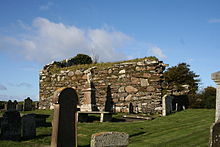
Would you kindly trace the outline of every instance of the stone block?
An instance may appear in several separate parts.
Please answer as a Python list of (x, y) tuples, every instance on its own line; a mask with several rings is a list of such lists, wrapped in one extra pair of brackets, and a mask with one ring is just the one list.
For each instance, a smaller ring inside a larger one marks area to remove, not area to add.
[(139, 90), (138, 89), (133, 87), (134, 86), (126, 86), (125, 89), (126, 92), (131, 93), (135, 93)]
[(69, 73), (68, 71), (68, 76), (71, 77), (75, 74), (73, 73), (75, 72), (71, 71)]
[(75, 73), (77, 75), (82, 75), (84, 73), (79, 70), (76, 70)]
[(131, 101), (132, 99), (132, 95), (130, 93), (125, 99), (125, 101)]
[(125, 74), (126, 73), (125, 69), (121, 70), (120, 69), (119, 74)]
[(146, 78), (150, 78), (151, 76), (151, 74), (149, 73), (143, 73), (143, 77)]
[(148, 79), (141, 79), (141, 86), (144, 86), (142, 87), (147, 86), (149, 85)]
[(123, 86), (124, 87), (120, 87), (118, 90), (118, 92), (121, 92), (119, 93), (124, 92), (125, 92), (125, 87)]
[(100, 132), (102, 133), (97, 133), (92, 135), (91, 140), (91, 147), (124, 147), (128, 146), (129, 140), (129, 135), (127, 133), (121, 132)]
[(131, 77), (131, 80), (132, 84), (139, 84), (140, 83), (140, 79), (139, 78)]
[(154, 90), (156, 89), (152, 86), (148, 86), (150, 87), (147, 87), (147, 91), (150, 92), (156, 91)]

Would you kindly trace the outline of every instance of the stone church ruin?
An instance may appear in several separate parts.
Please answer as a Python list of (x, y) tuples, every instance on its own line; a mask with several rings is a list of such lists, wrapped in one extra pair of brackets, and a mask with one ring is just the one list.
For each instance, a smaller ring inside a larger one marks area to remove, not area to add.
[[(162, 94), (163, 72), (167, 65), (155, 58), (151, 57), (147, 58), (114, 63), (104, 63), (84, 65), (77, 65), (66, 67), (61, 67), (57, 66), (57, 62), (47, 65), (44, 68), (40, 73), (40, 94), (39, 109), (54, 109), (53, 96), (54, 92), (58, 89), (62, 87), (70, 87), (75, 89), (78, 95), (79, 101), (78, 108), (81, 110), (121, 112), (132, 112), (136, 113), (140, 112), (145, 113), (157, 113), (162, 114)], [(89, 96), (92, 99), (88, 99)]]

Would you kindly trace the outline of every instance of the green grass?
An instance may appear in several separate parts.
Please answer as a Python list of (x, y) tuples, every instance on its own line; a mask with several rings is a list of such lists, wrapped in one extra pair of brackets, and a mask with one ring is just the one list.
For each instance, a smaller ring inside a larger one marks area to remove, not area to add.
[(157, 61), (159, 60), (155, 57), (153, 56), (149, 56), (151, 57), (138, 58), (130, 60), (123, 61), (113, 62), (100, 63), (92, 64), (85, 64), (75, 65), (67, 67), (62, 68), (58, 67), (58, 68), (55, 66), (51, 68), (50, 67), (50, 71), (54, 72), (55, 73), (60, 71), (61, 70), (74, 70), (72, 71), (79, 69), (86, 69), (96, 66), (96, 68), (100, 69), (101, 67), (101, 69), (104, 68), (108, 68), (114, 66), (116, 64), (124, 63), (129, 62), (135, 62), (142, 61), (147, 59), (149, 60), (153, 60)]
[[(166, 117), (160, 117), (150, 121), (123, 122), (112, 122), (110, 123), (106, 122), (102, 123), (97, 122), (93, 123), (78, 123), (78, 146), (89, 146), (91, 134), (106, 131), (113, 131), (126, 132), (130, 135), (129, 146), (132, 147), (193, 147), (207, 147), (209, 139), (209, 129), (211, 125), (214, 121), (214, 110), (200, 109), (190, 109), (185, 111), (184, 111), (173, 114)], [(31, 147), (43, 145), (49, 145), (50, 143), (51, 127), (46, 128), (42, 127), (43, 128), (37, 128), (37, 138), (32, 140), (26, 141), (17, 142), (9, 141), (0, 141), (0, 147), (7, 147), (11, 146), (16, 147)], [(51, 111), (45, 111), (46, 114), (51, 113)]]

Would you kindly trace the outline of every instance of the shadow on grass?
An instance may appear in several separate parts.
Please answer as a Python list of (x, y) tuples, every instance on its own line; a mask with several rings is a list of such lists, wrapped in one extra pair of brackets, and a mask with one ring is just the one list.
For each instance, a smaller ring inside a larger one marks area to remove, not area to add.
[[(88, 120), (85, 122), (99, 122), (100, 121), (100, 117), (96, 116), (88, 116)], [(126, 120), (122, 118), (112, 118), (112, 122), (125, 122)]]
[(129, 136), (130, 138), (133, 137), (141, 135), (147, 133), (145, 132), (138, 132), (140, 133), (136, 133)]
[(41, 127), (52, 127), (52, 123), (48, 122), (45, 123), (36, 125), (36, 128)]
[(34, 139), (41, 139), (45, 137), (51, 136), (51, 134), (42, 134), (35, 137), (29, 138), (22, 138), (24, 137), (18, 138), (12, 138), (14, 137), (9, 138), (5, 138), (1, 137), (0, 140), (4, 141), (2, 140), (9, 141), (14, 141), (18, 142), (31, 140)]
[(126, 120), (122, 118), (112, 118), (112, 122), (125, 122)]
[(33, 138), (22, 138), (21, 142), (22, 141), (27, 141), (33, 139), (43, 139), (44, 137), (48, 137), (52, 135), (50, 134), (42, 134), (40, 135), (39, 135)]
[(90, 147), (90, 145), (81, 145), (83, 146), (79, 145), (77, 146), (80, 147)]

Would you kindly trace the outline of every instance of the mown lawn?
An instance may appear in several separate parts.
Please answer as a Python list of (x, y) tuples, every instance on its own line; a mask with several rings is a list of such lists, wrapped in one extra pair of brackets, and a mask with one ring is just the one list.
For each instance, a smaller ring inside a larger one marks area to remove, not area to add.
[[(209, 139), (209, 129), (211, 125), (214, 121), (214, 110), (200, 109), (190, 109), (184, 111), (173, 114), (166, 117), (160, 117), (150, 121), (123, 122), (115, 122), (107, 123), (109, 122), (101, 123), (97, 122), (93, 123), (78, 123), (78, 146), (89, 146), (91, 134), (106, 131), (112, 131), (127, 132), (130, 137), (129, 146), (132, 147), (207, 147)], [(38, 147), (49, 146), (50, 144), (51, 127), (43, 128), (37, 128), (37, 138), (27, 141), (16, 142), (10, 141), (0, 141), (0, 147)], [(38, 113), (51, 114), (53, 111), (35, 111)], [(52, 120), (50, 117), (48, 121)]]

